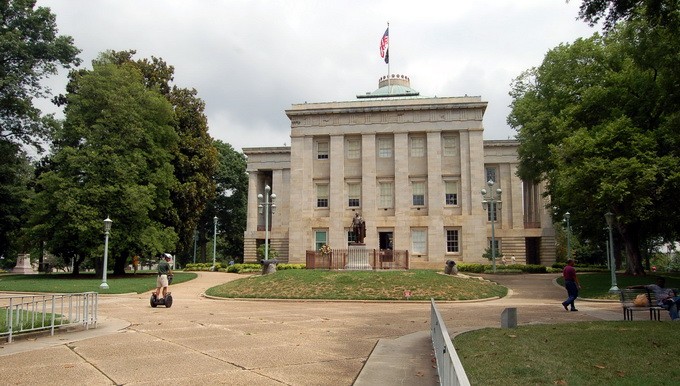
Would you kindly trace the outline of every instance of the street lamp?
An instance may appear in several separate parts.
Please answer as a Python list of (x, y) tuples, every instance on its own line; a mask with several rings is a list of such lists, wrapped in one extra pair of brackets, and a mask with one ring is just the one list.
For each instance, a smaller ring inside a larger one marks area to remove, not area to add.
[(502, 190), (499, 188), (495, 190), (495, 195), (492, 189), (495, 181), (489, 180), (487, 183), (489, 190), (488, 195), (486, 189), (481, 189), (481, 193), (483, 198), (482, 204), (484, 209), (488, 210), (492, 231), (491, 249), (492, 257), (492, 267), (494, 274), (496, 271), (496, 253), (495, 249), (496, 245), (495, 240), (495, 229), (494, 225), (497, 214), (497, 209), (501, 209), (502, 202), (500, 201)]
[(567, 211), (564, 215), (564, 219), (566, 223), (567, 237), (567, 259), (571, 259), (571, 245), (570, 241), (571, 237), (570, 218), (570, 213)]
[(216, 215), (214, 218), (214, 228), (213, 247), (213, 262), (211, 270), (215, 272), (216, 262), (216, 245), (217, 241), (216, 237), (217, 233), (217, 228), (218, 218)]
[(105, 242), (104, 256), (103, 265), (103, 271), (102, 282), (100, 286), (101, 289), (109, 289), (109, 285), (107, 283), (107, 270), (108, 248), (108, 242), (109, 234), (111, 227), (113, 221), (108, 217), (104, 220)]
[(264, 260), (268, 260), (269, 252), (269, 221), (271, 214), (275, 213), (276, 206), (274, 203), (276, 196), (274, 193), (270, 194), (271, 189), (269, 185), (265, 185), (265, 194), (258, 194), (258, 205), (259, 213), (264, 213), (265, 219), (265, 249)]
[(609, 262), (611, 277), (611, 287), (609, 291), (611, 293), (620, 291), (617, 285), (617, 281), (615, 271), (614, 247), (613, 240), (612, 229), (614, 221), (614, 216), (611, 212), (607, 212), (605, 216), (609, 232)]

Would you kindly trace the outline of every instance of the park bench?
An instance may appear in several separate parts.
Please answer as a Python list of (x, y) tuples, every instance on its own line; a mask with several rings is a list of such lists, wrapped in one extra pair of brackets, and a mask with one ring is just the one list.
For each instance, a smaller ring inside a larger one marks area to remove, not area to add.
[[(650, 320), (660, 321), (660, 312), (665, 309), (658, 305), (655, 293), (647, 289), (621, 289), (620, 292), (621, 302), (623, 309), (624, 320), (633, 320), (633, 313), (636, 311), (649, 311)], [(647, 305), (636, 305), (634, 302), (636, 297), (641, 294), (646, 295), (647, 301)]]

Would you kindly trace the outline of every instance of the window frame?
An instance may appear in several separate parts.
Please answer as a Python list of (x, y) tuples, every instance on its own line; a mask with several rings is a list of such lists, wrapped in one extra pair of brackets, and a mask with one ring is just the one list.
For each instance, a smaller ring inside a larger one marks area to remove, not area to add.
[(425, 157), (425, 150), (426, 144), (425, 137), (421, 136), (414, 136), (410, 138), (409, 155), (414, 158), (420, 158)]
[[(427, 228), (411, 228), (411, 252), (414, 254), (418, 254), (420, 255), (427, 254)], [(422, 239), (418, 236), (415, 235), (421, 235)]]
[(330, 156), (330, 142), (325, 140), (320, 140), (318, 141), (317, 142), (317, 160), (328, 160)]
[(393, 158), (393, 149), (394, 147), (392, 138), (382, 137), (377, 138), (377, 146), (378, 158)]
[[(381, 209), (389, 209), (394, 208), (394, 181), (379, 181), (378, 184), (378, 207)], [(389, 187), (389, 193), (384, 189)], [(389, 199), (389, 203), (387, 202)]]
[[(321, 209), (325, 209), (329, 208), (330, 202), (330, 194), (329, 183), (316, 183), (316, 208)], [(325, 189), (325, 192), (322, 190)]]
[(446, 253), (460, 253), (460, 230), (452, 228), (446, 228), (445, 231)]

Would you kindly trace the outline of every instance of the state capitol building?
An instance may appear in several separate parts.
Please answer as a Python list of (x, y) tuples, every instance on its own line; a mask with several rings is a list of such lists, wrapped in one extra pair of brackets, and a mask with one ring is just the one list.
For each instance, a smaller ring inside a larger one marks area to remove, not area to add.
[[(334, 249), (345, 249), (356, 239), (352, 227), (352, 220), (358, 212), (365, 221), (365, 245), (367, 249), (408, 251), (410, 268), (442, 268), (447, 260), (469, 263), (489, 263), (482, 255), (492, 242), (492, 224), (497, 251), (508, 258), (515, 256), (517, 263), (551, 265), (555, 260), (555, 234), (541, 185), (519, 179), (516, 174), (518, 163), (517, 149), (519, 144), (516, 140), (483, 140), (483, 117), (488, 103), (477, 96), (451, 97), (427, 97), (410, 87), (410, 79), (402, 74), (380, 78), (378, 88), (349, 101), (294, 104), (285, 112), (290, 120), (291, 147), (244, 147), (249, 175), (247, 227), (244, 236), (244, 261), (257, 261), (256, 250), (268, 237), (280, 260), (292, 263), (305, 263), (306, 251), (318, 250), (324, 243)], [(267, 220), (258, 207), (258, 194), (265, 194), (266, 185), (274, 195), (275, 210)], [(502, 189), (498, 207), (493, 211), (483, 206), (482, 188), (492, 192)], [(270, 227), (266, 236), (265, 223)]]

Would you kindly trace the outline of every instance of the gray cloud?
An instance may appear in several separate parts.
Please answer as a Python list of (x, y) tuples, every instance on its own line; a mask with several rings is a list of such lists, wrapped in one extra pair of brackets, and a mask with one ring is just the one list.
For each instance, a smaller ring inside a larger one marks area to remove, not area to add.
[[(511, 101), (508, 95), (511, 80), (524, 70), (540, 64), (545, 53), (559, 44), (592, 34), (594, 30), (576, 19), (579, 2), (558, 0), (406, 1), (320, 1), (306, 0), (269, 1), (95, 0), (82, 1), (38, 0), (38, 6), (47, 6), (56, 14), (59, 33), (73, 36), (86, 65), (102, 51), (136, 49), (138, 58), (156, 56), (175, 66), (175, 85), (194, 89), (205, 102), (211, 136), (232, 144), (235, 148), (289, 144), (289, 122), (283, 111), (295, 103), (352, 100), (355, 96), (376, 89), (379, 77), (387, 74), (387, 67), (378, 55), (379, 40), (390, 20), (390, 72), (409, 75), (413, 88), (428, 96), (481, 95), (489, 104), (485, 118), (485, 139), (506, 138), (515, 134), (505, 122)], [(64, 92), (65, 74), (47, 81), (55, 93)]]

